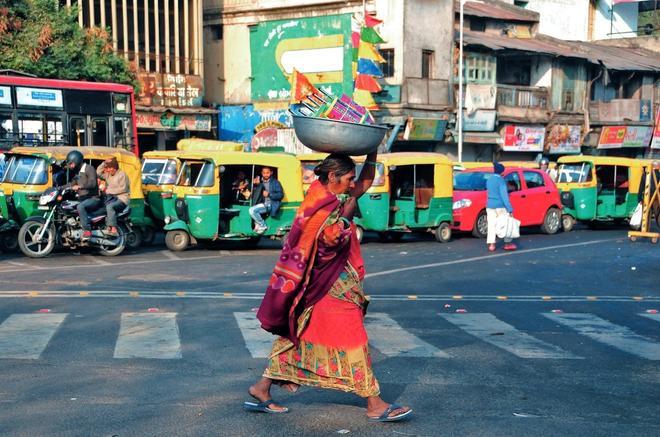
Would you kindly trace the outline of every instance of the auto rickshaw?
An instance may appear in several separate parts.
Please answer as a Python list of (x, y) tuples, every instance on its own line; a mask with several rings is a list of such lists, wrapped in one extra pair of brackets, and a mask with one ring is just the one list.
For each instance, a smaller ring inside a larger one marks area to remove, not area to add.
[[(191, 242), (204, 241), (241, 241), (251, 245), (256, 244), (262, 236), (274, 239), (284, 238), (290, 229), (294, 219), (296, 211), (303, 199), (300, 162), (293, 156), (284, 154), (229, 152), (206, 152), (198, 151), (193, 153), (183, 152), (179, 155), (181, 165), (175, 187), (175, 215), (169, 215), (164, 218), (165, 241), (168, 248), (173, 251), (185, 250)], [(255, 176), (259, 175), (262, 167), (271, 167), (275, 178), (282, 184), (284, 195), (278, 216), (265, 218), (269, 229), (261, 235), (254, 232), (252, 219), (249, 214), (249, 209), (252, 205), (251, 195)], [(248, 193), (240, 193), (232, 188), (239, 177), (249, 181)]]
[(564, 231), (571, 231), (576, 221), (583, 221), (590, 225), (596, 225), (600, 222), (621, 222), (630, 217), (638, 202), (638, 194), (644, 163), (639, 160), (619, 157), (589, 156), (562, 156), (558, 161), (559, 171), (557, 183), (563, 206), (562, 224)]
[(306, 193), (309, 187), (317, 178), (314, 172), (315, 167), (324, 159), (329, 155), (326, 153), (307, 153), (298, 155), (296, 157), (301, 163), (302, 176), (303, 192)]
[[(452, 162), (443, 155), (434, 153), (401, 152), (379, 155), (377, 164), (375, 178), (371, 187), (358, 201), (361, 216), (354, 219), (358, 229), (358, 238), (361, 239), (364, 231), (377, 231), (382, 239), (400, 240), (406, 233), (432, 231), (439, 242), (448, 242), (451, 237), (453, 180), (452, 175)], [(360, 157), (357, 161), (359, 171)]]
[(16, 244), (16, 233), (26, 218), (40, 214), (38, 202), (42, 193), (48, 188), (68, 184), (68, 173), (63, 163), (68, 153), (73, 150), (78, 150), (83, 153), (85, 161), (96, 168), (105, 160), (112, 157), (116, 158), (120, 167), (128, 176), (130, 183), (130, 202), (131, 212), (130, 216), (132, 227), (127, 243), (129, 247), (136, 248), (141, 242), (150, 243), (153, 239), (153, 221), (145, 216), (144, 199), (142, 191), (140, 173), (140, 161), (135, 155), (121, 148), (91, 146), (83, 147), (56, 146), (52, 147), (16, 147), (6, 154), (7, 160), (6, 170), (0, 186), (0, 215), (8, 220), (0, 227), (4, 250), (14, 250)]
[(176, 180), (180, 166), (179, 156), (186, 152), (176, 150), (168, 151), (151, 151), (144, 153), (142, 161), (142, 187), (147, 208), (147, 213), (151, 215), (154, 220), (162, 226), (166, 216), (174, 216), (175, 212), (174, 208)]
[(177, 150), (190, 152), (199, 151), (204, 151), (243, 152), (245, 144), (241, 143), (228, 141), (221, 141), (196, 138), (188, 138), (177, 141)]

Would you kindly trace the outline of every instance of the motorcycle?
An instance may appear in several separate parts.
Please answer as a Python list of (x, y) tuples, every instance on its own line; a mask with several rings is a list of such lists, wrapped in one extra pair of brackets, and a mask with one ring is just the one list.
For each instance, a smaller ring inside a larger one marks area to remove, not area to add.
[(117, 214), (118, 226), (118, 236), (109, 236), (104, 232), (106, 212), (104, 204), (96, 210), (89, 213), (89, 219), (92, 230), (91, 238), (83, 239), (83, 231), (77, 209), (79, 200), (75, 200), (75, 192), (69, 187), (55, 187), (46, 190), (40, 197), (38, 209), (45, 211), (44, 217), (34, 216), (27, 219), (21, 227), (18, 233), (18, 244), (22, 252), (28, 257), (37, 258), (48, 256), (56, 246), (61, 246), (76, 249), (80, 247), (92, 247), (97, 249), (102, 256), (116, 256), (123, 252), (126, 246), (127, 236), (131, 231), (131, 225), (129, 219), (130, 210), (128, 206)]

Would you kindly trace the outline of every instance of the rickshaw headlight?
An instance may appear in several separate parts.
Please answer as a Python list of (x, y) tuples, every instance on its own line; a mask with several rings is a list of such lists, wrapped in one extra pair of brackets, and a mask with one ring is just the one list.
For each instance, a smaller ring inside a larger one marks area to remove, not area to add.
[(463, 199), (453, 202), (453, 210), (461, 209), (463, 208), (470, 207), (472, 203), (470, 199)]
[(171, 223), (172, 219), (170, 216), (166, 216), (165, 218), (164, 216), (164, 223), (167, 225)]

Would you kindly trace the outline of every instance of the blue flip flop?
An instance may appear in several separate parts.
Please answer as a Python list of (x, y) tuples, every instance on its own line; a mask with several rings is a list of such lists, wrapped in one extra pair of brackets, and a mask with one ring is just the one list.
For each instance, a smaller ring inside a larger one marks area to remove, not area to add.
[(378, 417), (370, 417), (369, 420), (373, 422), (393, 422), (400, 421), (408, 416), (412, 413), (412, 409), (394, 416), (388, 416), (391, 412), (404, 407), (397, 404), (390, 404), (386, 410)]
[(250, 402), (248, 401), (244, 402), (243, 407), (245, 410), (250, 411), (261, 412), (273, 414), (279, 414), (288, 413), (289, 409), (285, 407), (283, 410), (275, 410), (267, 406), (274, 403), (275, 403), (271, 398), (262, 402)]

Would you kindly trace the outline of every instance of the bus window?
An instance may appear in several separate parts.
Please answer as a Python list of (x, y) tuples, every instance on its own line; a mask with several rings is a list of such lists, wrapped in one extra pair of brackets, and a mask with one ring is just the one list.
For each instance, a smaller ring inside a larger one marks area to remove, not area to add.
[(70, 145), (79, 147), (87, 145), (85, 130), (85, 120), (80, 117), (70, 117), (69, 127), (70, 131), (69, 138)]
[(108, 146), (107, 135), (107, 120), (103, 118), (93, 118), (92, 121), (92, 146)]
[(113, 145), (116, 147), (120, 147), (128, 150), (132, 145), (132, 131), (130, 127), (130, 119), (121, 117), (114, 117), (114, 138)]
[(0, 115), (0, 149), (3, 145), (7, 146), (10, 145), (14, 138), (14, 135), (12, 119), (12, 115), (4, 113)]
[(61, 117), (48, 115), (46, 118), (46, 122), (47, 142), (50, 144), (61, 144), (64, 142), (64, 138), (63, 125)]
[(113, 94), (113, 108), (115, 113), (127, 114), (131, 114), (130, 99), (130, 95), (126, 94)]
[(21, 144), (30, 145), (37, 145), (44, 142), (43, 121), (40, 114), (26, 113), (22, 113), (18, 115), (18, 126), (19, 140)]

